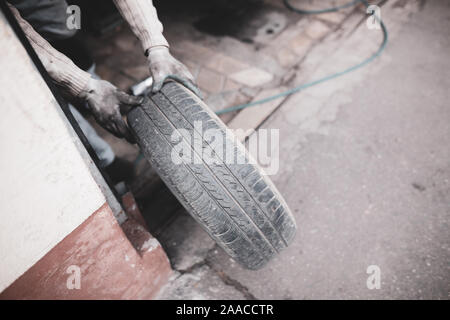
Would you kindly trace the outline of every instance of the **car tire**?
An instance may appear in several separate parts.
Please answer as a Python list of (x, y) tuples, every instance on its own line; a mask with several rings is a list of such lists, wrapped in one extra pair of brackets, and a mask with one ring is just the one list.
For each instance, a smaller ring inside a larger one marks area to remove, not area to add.
[[(223, 249), (235, 260), (248, 269), (256, 270), (262, 267), (293, 240), (296, 230), (295, 220), (284, 200), (273, 184), (258, 165), (250, 161), (250, 157), (244, 146), (233, 137), (219, 118), (196, 96), (190, 91), (176, 82), (167, 82), (161, 91), (148, 97), (142, 105), (131, 110), (127, 116), (129, 126), (142, 152), (171, 191), (189, 213)], [(245, 161), (228, 163), (226, 156), (217, 151), (221, 146), (204, 137), (206, 130), (214, 130), (221, 133), (236, 157)], [(176, 152), (180, 149), (191, 151), (192, 161), (187, 161), (185, 155)], [(210, 155), (208, 161), (204, 160), (202, 149)], [(199, 137), (195, 147), (195, 139), (189, 139), (195, 136)]]

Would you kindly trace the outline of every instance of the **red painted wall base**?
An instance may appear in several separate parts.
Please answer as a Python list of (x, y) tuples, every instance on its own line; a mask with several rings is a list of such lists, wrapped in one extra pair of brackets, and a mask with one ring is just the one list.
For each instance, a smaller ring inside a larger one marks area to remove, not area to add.
[[(0, 299), (151, 299), (167, 281), (172, 271), (167, 256), (157, 240), (151, 236), (137, 219), (131, 217), (120, 227), (111, 211), (110, 207), (105, 203), (82, 224), (65, 238), (32, 267), (0, 294)], [(79, 288), (77, 288), (77, 270), (79, 270)]]

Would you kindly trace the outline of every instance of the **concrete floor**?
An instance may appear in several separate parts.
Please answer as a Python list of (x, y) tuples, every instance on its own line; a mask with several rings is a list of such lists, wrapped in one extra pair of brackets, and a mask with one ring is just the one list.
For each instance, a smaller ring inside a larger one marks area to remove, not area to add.
[[(330, 94), (303, 93), (288, 99), (264, 124), (263, 128), (280, 128), (280, 172), (272, 178), (294, 213), (298, 227), (298, 233), (293, 243), (264, 269), (257, 271), (244, 270), (213, 244), (206, 235), (195, 232), (195, 239), (208, 253), (204, 260), (195, 262), (188, 270), (183, 270), (162, 294), (160, 298), (299, 299), (448, 299), (450, 295), (450, 135), (450, 59), (450, 2), (429, 0), (396, 30), (384, 56), (363, 71), (340, 79), (321, 89), (326, 91), (334, 86)], [(195, 245), (186, 233), (176, 235), (176, 229), (165, 241), (170, 256), (181, 252), (184, 244), (190, 251)], [(367, 268), (371, 265), (379, 266), (381, 273), (381, 289), (367, 289)], [(178, 255), (177, 264), (184, 265), (181, 259)], [(350, 50), (344, 46), (341, 55)]]

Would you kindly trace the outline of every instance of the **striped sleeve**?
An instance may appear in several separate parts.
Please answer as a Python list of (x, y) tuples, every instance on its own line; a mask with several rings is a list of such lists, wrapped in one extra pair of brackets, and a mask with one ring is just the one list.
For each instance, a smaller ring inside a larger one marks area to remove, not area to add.
[(14, 15), (41, 61), (52, 79), (60, 86), (68, 92), (71, 96), (76, 97), (85, 89), (91, 76), (86, 72), (77, 67), (70, 59), (55, 49), (33, 29), (31, 25), (21, 17), (17, 9), (10, 5), (9, 5)]
[(113, 0), (116, 6), (124, 18), (129, 24), (133, 32), (140, 40), (143, 48), (145, 52), (149, 49), (156, 46), (164, 46), (168, 47), (169, 45), (167, 41), (162, 34), (163, 30), (163, 26), (158, 18), (156, 9), (153, 5), (152, 0)]

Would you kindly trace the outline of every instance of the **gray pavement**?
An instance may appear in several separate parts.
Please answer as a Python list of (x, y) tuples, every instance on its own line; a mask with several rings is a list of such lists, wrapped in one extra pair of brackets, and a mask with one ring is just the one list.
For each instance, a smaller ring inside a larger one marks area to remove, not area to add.
[[(273, 179), (295, 215), (298, 227), (298, 233), (292, 245), (266, 267), (258, 271), (245, 270), (235, 263), (222, 251), (216, 247), (210, 250), (203, 261), (182, 272), (166, 289), (162, 298), (201, 298), (314, 299), (448, 299), (450, 292), (450, 75), (450, 1), (424, 1), (420, 10), (398, 28), (383, 57), (358, 75), (354, 74), (337, 80), (336, 87), (343, 88), (323, 96), (306, 93), (289, 98), (264, 124), (263, 128), (280, 128), (280, 171)], [(367, 269), (372, 264), (381, 269), (381, 288), (370, 290), (366, 286)], [(215, 289), (219, 277), (227, 287), (220, 296)], [(190, 246), (184, 254), (195, 255), (195, 246)], [(190, 277), (190, 286), (186, 286), (186, 277), (193, 273), (195, 281)], [(195, 238), (202, 239), (196, 231)]]

